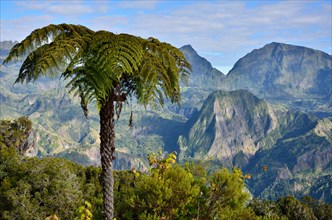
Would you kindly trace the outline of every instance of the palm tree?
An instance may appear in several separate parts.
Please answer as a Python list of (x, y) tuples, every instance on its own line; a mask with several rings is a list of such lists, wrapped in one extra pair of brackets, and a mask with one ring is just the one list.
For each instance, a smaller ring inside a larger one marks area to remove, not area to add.
[(186, 79), (191, 69), (190, 65), (179, 50), (171, 45), (152, 38), (145, 39), (127, 34), (116, 34), (106, 31), (93, 31), (81, 25), (59, 24), (61, 25), (50, 25), (35, 30), (21, 42), (15, 45), (10, 52), (4, 63), (26, 57), (21, 67), (15, 83), (21, 83), (34, 81), (42, 76), (56, 77), (60, 76), (67, 80), (68, 84), (66, 86), (73, 95), (81, 98), (81, 106), (86, 117), (88, 113), (88, 105), (92, 100), (96, 100), (100, 118), (100, 148), (102, 171), (102, 181), (104, 205), (103, 218), (108, 220), (113, 218), (114, 214), (113, 201), (113, 177), (112, 162), (115, 158), (115, 141), (114, 120), (115, 116), (119, 117), (122, 106), (128, 96), (135, 96), (140, 104), (146, 105), (150, 103), (164, 103), (164, 97), (176, 103), (180, 103), (180, 94), (179, 79)]

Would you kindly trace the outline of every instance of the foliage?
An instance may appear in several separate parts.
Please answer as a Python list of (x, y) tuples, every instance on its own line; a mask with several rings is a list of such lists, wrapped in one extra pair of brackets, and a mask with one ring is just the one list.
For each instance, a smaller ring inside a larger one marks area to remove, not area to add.
[(176, 152), (173, 152), (164, 158), (162, 158), (163, 155), (161, 151), (160, 150), (159, 155), (158, 155), (154, 153), (150, 153), (148, 156), (149, 165), (153, 168), (152, 169), (162, 174), (164, 172), (170, 169), (176, 162)]
[(270, 219), (279, 219), (279, 216), (282, 216), (281, 211), (278, 205), (273, 201), (266, 201), (254, 199), (250, 202), (249, 207), (254, 211), (256, 215), (266, 217)]
[(92, 208), (91, 204), (89, 202), (85, 201), (84, 204), (84, 206), (81, 206), (76, 210), (77, 216), (75, 219), (76, 220), (91, 220), (93, 216), (91, 212), (91, 208)]
[(119, 109), (126, 96), (135, 94), (140, 102), (145, 105), (154, 100), (163, 104), (164, 97), (169, 98), (173, 102), (180, 102), (179, 77), (185, 79), (191, 67), (179, 50), (171, 45), (160, 41), (152, 37), (145, 39), (127, 34), (116, 34), (106, 31), (93, 31), (84, 26), (67, 24), (51, 25), (35, 30), (21, 42), (15, 45), (11, 50), (4, 63), (20, 58), (27, 53), (28, 55), (23, 63), (16, 81), (20, 83), (34, 81), (42, 76), (55, 77), (59, 75), (69, 80), (67, 86), (73, 94), (80, 97), (82, 108), (87, 115), (87, 104), (93, 99), (97, 100), (99, 107), (103, 106), (110, 96), (115, 95), (114, 100), (120, 104)]
[(92, 208), (92, 214), (94, 219), (101, 219), (102, 217), (102, 207), (103, 203), (102, 188), (100, 179), (101, 173), (101, 167), (90, 166), (85, 168), (85, 182), (83, 188), (83, 192), (84, 200), (89, 202), (91, 204)]
[(143, 174), (137, 176), (135, 171), (126, 174), (126, 178), (130, 178), (130, 181), (126, 181), (131, 188), (125, 188), (126, 185), (122, 185), (118, 193), (126, 196), (124, 199), (125, 203), (121, 207), (119, 214), (119, 219), (131, 219), (135, 218), (142, 219), (156, 219), (165, 218), (174, 219), (183, 216), (187, 216), (190, 211), (189, 207), (199, 194), (199, 186), (195, 184), (194, 176), (182, 167), (174, 164), (176, 159), (175, 153), (171, 153), (163, 159), (161, 155), (150, 154), (149, 158), (150, 164), (152, 167), (149, 175)]
[(312, 220), (321, 219), (319, 220), (331, 219), (332, 205), (327, 204), (321, 201), (316, 200), (308, 196), (304, 197), (301, 201), (291, 196), (287, 196), (282, 198), (281, 198), (276, 201), (267, 201), (254, 199), (254, 200), (250, 202), (249, 206), (254, 212), (258, 216), (270, 219), (314, 219)]
[[(263, 162), (257, 162), (256, 156), (250, 159), (253, 159), (253, 164), (259, 172), (255, 172), (251, 170), (245, 170), (253, 174), (251, 181), (247, 181), (250, 185), (250, 189), (252, 193), (256, 196), (264, 197), (267, 199), (278, 199), (279, 197), (294, 193), (294, 189), (298, 190), (294, 195), (298, 198), (310, 190), (310, 196), (323, 199), (323, 200), (331, 202), (331, 191), (329, 186), (332, 181), (324, 181), (324, 190), (321, 190), (320, 183), (316, 181), (317, 177), (321, 178), (324, 174), (330, 173), (330, 167), (328, 171), (325, 170), (321, 173), (320, 169), (324, 169), (320, 160), (304, 159), (306, 163), (301, 165), (306, 165), (308, 169), (305, 173), (301, 173), (298, 177), (294, 178), (294, 173), (289, 166), (289, 168), (292, 175), (289, 181), (286, 181), (284, 179), (278, 180), (280, 178), (264, 178), (267, 176), (271, 176), (271, 174), (277, 174), (278, 170), (284, 168), (277, 165), (282, 165), (283, 167), (284, 163), (278, 163), (279, 160), (285, 158), (285, 156), (294, 155), (292, 154), (284, 153), (287, 149), (294, 149), (293, 146), (298, 147), (302, 152), (306, 152), (308, 150), (314, 154), (316, 158), (324, 158), (325, 161), (331, 161), (326, 159), (326, 158), (329, 155), (322, 151), (321, 154), (314, 153), (317, 152), (310, 149), (303, 149), (304, 146), (310, 146), (313, 142), (309, 139), (307, 143), (303, 143), (303, 142), (298, 145), (294, 142), (281, 142), (282, 145), (287, 145), (285, 149), (280, 149), (282, 157), (276, 155), (275, 151), (271, 152), (271, 158), (268, 154), (268, 158)], [(147, 134), (145, 126), (149, 126), (150, 121), (154, 121), (154, 124), (151, 122), (150, 127), (153, 127), (150, 133), (154, 133), (156, 127), (162, 128), (159, 130), (165, 130), (171, 132), (175, 131), (171, 128), (164, 127), (164, 123), (160, 126), (160, 122), (154, 120), (154, 118), (144, 125), (141, 125), (145, 127), (140, 130), (134, 128), (134, 132), (132, 132), (134, 135), (128, 134), (129, 132), (125, 133), (128, 126), (128, 119), (124, 118), (124, 115), (122, 114), (120, 119), (124, 119), (125, 123), (121, 130), (117, 130), (116, 133), (121, 135), (123, 138), (119, 137), (117, 135), (117, 141), (121, 139), (121, 145), (118, 144), (120, 141), (116, 143), (117, 148), (126, 147), (125, 149), (120, 149), (125, 152), (129, 152), (130, 155), (134, 153), (134, 157), (146, 158), (147, 152), (151, 151), (155, 151), (161, 146), (176, 146), (177, 138), (177, 134), (173, 135), (174, 144), (164, 144), (163, 140), (164, 141), (173, 138), (160, 137), (152, 139), (145, 136), (141, 136), (138, 138), (135, 136), (138, 132)], [(49, 108), (56, 110), (56, 114), (64, 114), (59, 118), (61, 121), (57, 120), (58, 118), (50, 118), (47, 125), (42, 124), (42, 126), (47, 127), (49, 131), (53, 134), (58, 133), (59, 130), (54, 129), (50, 129), (50, 127), (57, 127), (60, 123), (62, 127), (66, 123), (62, 122), (65, 121), (69, 118), (73, 118), (75, 120), (83, 118), (84, 117), (77, 117), (80, 109), (78, 104), (75, 110), (73, 110), (72, 106), (65, 106), (61, 105), (61, 111), (58, 111), (58, 106), (53, 107), (39, 97), (43, 96), (44, 96), (47, 101), (52, 96), (52, 100), (55, 92), (46, 94), (38, 88), (38, 81), (34, 90), (31, 89), (33, 85), (23, 85), (26, 87), (22, 87), (16, 84), (15, 87), (11, 87), (14, 80), (4, 79), (5, 77), (10, 76), (11, 78), (17, 76), (17, 71), (8, 74), (8, 71), (4, 71), (2, 68), (1, 76), (2, 86), (11, 91), (8, 92), (19, 91), (19, 88), (27, 90), (37, 92), (43, 94), (40, 96), (38, 95), (35, 99), (34, 107), (40, 105), (45, 107), (50, 106)], [(190, 104), (190, 107), (199, 109), (201, 106), (192, 103), (203, 102), (207, 96), (209, 92), (200, 95), (200, 91), (204, 89), (200, 88), (187, 88), (189, 91), (190, 92), (182, 93), (181, 97), (182, 101), (181, 105), (181, 109), (179, 109), (178, 113), (183, 114), (184, 110), (183, 107), (186, 107), (186, 103), (184, 101)], [(297, 116), (297, 117), (288, 115), (292, 117), (286, 117), (283, 120), (278, 117), (279, 121), (288, 121), (295, 117), (292, 124), (288, 123), (284, 123), (281, 130), (288, 134), (296, 130), (301, 130), (303, 125), (311, 125), (312, 123), (300, 115)], [(6, 96), (5, 99), (10, 99), (13, 104), (10, 113), (14, 112), (18, 112), (24, 115), (30, 115), (30, 111), (31, 113), (36, 107), (30, 108), (31, 107), (27, 101), (23, 104), (25, 107), (24, 113), (21, 108), (22, 104), (21, 99), (13, 99), (9, 96), (5, 95), (2, 89), (2, 95)], [(69, 145), (71, 147), (78, 146), (79, 144), (73, 142), (75, 141), (82, 140), (81, 137), (85, 137), (86, 133), (82, 132), (89, 126), (85, 124), (73, 124), (73, 127), (81, 127), (81, 132), (75, 129), (69, 129), (73, 132), (63, 132), (58, 136), (62, 138), (61, 134), (65, 133), (65, 135), (70, 134), (73, 138)], [(302, 105), (297, 107), (301, 107), (304, 111), (308, 105), (313, 105), (320, 104), (313, 100), (309, 103), (302, 100), (302, 101), (297, 100), (297, 104)], [(59, 152), (59, 149), (60, 144), (54, 143), (48, 145), (47, 149), (53, 151), (46, 151), (51, 154), (54, 152)], [(135, 106), (134, 119), (138, 129), (141, 127), (137, 119), (137, 115), (143, 113), (138, 113), (137, 109)], [(261, 172), (259, 169), (264, 163), (268, 163), (269, 168), (266, 173)], [(62, 101), (62, 96), (54, 100), (54, 103), (57, 103), (61, 101), (62, 104), (68, 101), (69, 97)], [(279, 102), (278, 104), (273, 106), (273, 110), (276, 110), (277, 108), (281, 108), (285, 110), (284, 106), (282, 107)], [(206, 76), (208, 72), (206, 69), (201, 68), (199, 72)], [(272, 142), (279, 138), (278, 133), (273, 135), (273, 138), (271, 138), (271, 142)], [(298, 161), (294, 159), (299, 157), (299, 156), (296, 152), (295, 157), (287, 160), (291, 162)], [(97, 130), (98, 126), (97, 124), (99, 121), (95, 115), (95, 124), (94, 129)], [(46, 136), (47, 133), (42, 137), (48, 140), (52, 140), (54, 138), (51, 136)], [(67, 158), (80, 160), (80, 158), (74, 157), (72, 153)], [(1, 112), (9, 112), (8, 110), (4, 111), (5, 107), (2, 102), (1, 108)], [(325, 117), (332, 114), (325, 112), (321, 112), (321, 115), (326, 115), (322, 117)], [(72, 128), (71, 124), (74, 123), (71, 121), (67, 122), (66, 126)], [(195, 69), (194, 65), (201, 65), (203, 62), (195, 62), (193, 65), (193, 69)], [(48, 114), (41, 113), (40, 118), (46, 118)], [(315, 145), (317, 146), (320, 143), (325, 143), (321, 140), (317, 140)], [(321, 109), (318, 111), (327, 111), (328, 107), (325, 102), (322, 104), (326, 105), (325, 110)], [(263, 193), (259, 193), (262, 190), (266, 188), (268, 190)], [(204, 84), (203, 80), (201, 81), (205, 88), (210, 85)], [(192, 83), (194, 74), (193, 72), (190, 78)], [(243, 165), (247, 158), (239, 158), (243, 161)], [(171, 152), (177, 149), (173, 148), (167, 151)], [(278, 183), (282, 182), (285, 181), (285, 184), (280, 184), (273, 186)], [(270, 184), (274, 187), (267, 187), (266, 183)], [(20, 94), (21, 97), (26, 97), (26, 94)], [(44, 141), (43, 144), (47, 145), (49, 141)], [(97, 132), (95, 137), (99, 137), (99, 133)], [(155, 148), (150, 148), (150, 146), (159, 146)], [(84, 155), (84, 151), (80, 151), (81, 155)], [(241, 163), (234, 164), (241, 167)], [(9, 114), (5, 113), (2, 115), (9, 116)], [(50, 81), (47, 77), (44, 81)], [(63, 143), (66, 143), (69, 140), (64, 140)], [(36, 113), (37, 117), (39, 117), (39, 112)], [(260, 147), (263, 148), (261, 141), (260, 143)], [(143, 107), (139, 109), (143, 112)], [(162, 114), (164, 112), (158, 112), (158, 114)], [(177, 156), (181, 159), (181, 154)], [(290, 84), (294, 83), (291, 79)], [(65, 154), (70, 151), (65, 151), (64, 154)], [(269, 195), (273, 195), (273, 197), (268, 197)], [(32, 115), (28, 117), (32, 119)], [(238, 131), (238, 129), (234, 129), (234, 131)], [(75, 133), (75, 135), (71, 135), (71, 133)], [(273, 143), (269, 145), (269, 146), (273, 146)], [(257, 153), (256, 155), (258, 156), (261, 154)], [(127, 162), (126, 165), (131, 166)], [(260, 184), (260, 182), (264, 182), (264, 184)], [(311, 59), (311, 56), (306, 58)], [(20, 103), (18, 108), (17, 103)], [(91, 113), (90, 114), (90, 118), (92, 118)], [(187, 153), (190, 149), (188, 147)], [(320, 88), (326, 88), (325, 86)], [(324, 93), (324, 97), (327, 93)], [(284, 95), (279, 97), (285, 97)], [(167, 124), (171, 124), (168, 121)], [(257, 160), (260, 160), (259, 156)], [(313, 175), (310, 175), (311, 171)], [(190, 114), (187, 115), (189, 118)], [(120, 169), (119, 165), (117, 168)], [(116, 126), (118, 129), (118, 124)], [(40, 142), (35, 144), (42, 143)], [(327, 82), (326, 80), (323, 82)], [(4, 100), (3, 98), (0, 100)], [(318, 109), (314, 109), (315, 111)], [(29, 112), (28, 114), (25, 112)], [(43, 133), (43, 129), (41, 133)], [(293, 135), (297, 133), (295, 132)], [(126, 137), (130, 136), (130, 138)], [(75, 139), (77, 136), (77, 140)], [(125, 140), (123, 143), (123, 139)], [(274, 57), (277, 58), (278, 56)], [(14, 94), (17, 95), (18, 93)], [(317, 167), (314, 169), (312, 168)]]
[(22, 153), (26, 150), (28, 145), (28, 141), (27, 140), (29, 136), (32, 129), (32, 122), (27, 118), (29, 117), (21, 117), (12, 121), (6, 120), (1, 120), (0, 123), (0, 149), (4, 147), (8, 147), (17, 149), (18, 150)]
[(55, 215), (52, 215), (48, 217), (45, 218), (45, 220), (58, 220), (60, 219), (56, 216), (58, 215), (53, 214)]
[(306, 205), (313, 210), (314, 215), (320, 220), (325, 220), (332, 219), (332, 205), (319, 200), (314, 199), (309, 196), (306, 196), (301, 199), (301, 202)]
[(203, 194), (201, 195), (204, 199), (202, 201), (201, 206), (201, 210), (200, 215), (204, 218), (210, 217), (215, 218), (219, 218), (221, 213), (225, 212), (226, 210), (235, 211), (244, 208), (244, 203), (248, 200), (249, 196), (245, 191), (244, 188), (245, 187), (241, 170), (235, 167), (234, 167), (231, 173), (227, 170), (229, 169), (223, 168), (215, 171), (209, 178), (208, 185), (202, 187), (206, 188), (202, 190)]
[[(7, 63), (24, 55), (28, 54), (20, 69), (19, 75), (15, 82), (27, 82), (34, 81), (42, 76), (56, 77), (60, 76), (69, 81), (66, 87), (70, 89), (69, 91), (81, 99), (81, 106), (85, 116), (88, 116), (88, 104), (93, 100), (97, 101), (100, 118), (100, 146), (102, 170), (102, 181), (104, 205), (104, 219), (113, 219), (114, 214), (113, 201), (113, 179), (112, 162), (115, 158), (114, 153), (115, 149), (114, 116), (119, 118), (123, 104), (129, 96), (135, 95), (139, 103), (146, 105), (152, 102), (164, 105), (164, 98), (170, 99), (171, 102), (180, 103), (180, 93), (179, 78), (186, 79), (191, 68), (181, 51), (169, 44), (161, 42), (157, 39), (151, 37), (146, 39), (127, 34), (116, 34), (106, 31), (99, 31), (95, 32), (81, 25), (59, 24), (61, 25), (51, 25), (35, 30), (22, 41), (13, 47), (3, 63)], [(128, 125), (132, 127), (132, 115)]]
[[(166, 156), (160, 152), (157, 154), (149, 154), (149, 160), (151, 167), (149, 175), (142, 173), (138, 176), (133, 172), (123, 172), (120, 178), (121, 183), (116, 194), (121, 195), (123, 203), (116, 207), (120, 207), (117, 214), (120, 219), (159, 219), (163, 218), (170, 219), (187, 219), (194, 218), (203, 219), (226, 218), (226, 212), (228, 217), (233, 213), (248, 213), (246, 215), (253, 215), (252, 211), (246, 209), (244, 205), (248, 198), (247, 194), (244, 190), (244, 183), (241, 171), (235, 167), (231, 173), (225, 168), (218, 170), (209, 176), (203, 164), (198, 164), (188, 163), (184, 166), (175, 165), (176, 156), (174, 152)], [(222, 217), (220, 213), (224, 213)]]
[(55, 214), (61, 219), (73, 219), (75, 215), (75, 210), (82, 202), (83, 196), (82, 189), (84, 170), (82, 167), (62, 159), (50, 158), (41, 159), (33, 158), (24, 158), (19, 155), (11, 148), (2, 148), (0, 151), (0, 209), (1, 217), (5, 219), (13, 219), (25, 216), (26, 219), (43, 219), (51, 215)]
[(295, 198), (291, 196), (289, 196), (282, 198), (278, 199), (277, 203), (281, 210), (282, 214), (286, 215), (289, 219), (300, 220), (302, 219), (315, 220), (317, 219), (314, 215), (313, 211), (308, 207)]
[[(188, 163), (183, 166), (174, 163), (175, 153), (167, 155), (162, 154), (150, 154), (158, 157), (155, 161), (151, 155), (152, 166), (149, 173), (142, 173), (134, 169), (130, 171), (115, 171), (115, 218), (120, 219), (267, 219), (320, 219), (324, 220), (331, 219), (332, 206), (308, 197), (298, 200), (293, 197), (285, 197), (275, 201), (263, 201), (254, 199), (248, 203), (248, 195), (245, 190), (244, 177), (239, 169), (235, 168), (231, 171), (224, 168), (208, 173), (203, 163)], [(102, 219), (102, 188), (100, 182), (101, 167), (82, 167), (62, 159), (50, 158), (39, 159), (35, 158), (27, 158), (17, 153), (17, 149), (5, 147), (0, 150), (0, 218), (5, 219)]]
[(174, 167), (166, 170), (162, 173), (158, 172), (159, 173), (154, 172), (150, 175), (142, 176), (136, 187), (137, 190), (133, 199), (132, 207), (139, 210), (139, 213), (149, 214), (172, 219), (176, 216), (187, 216), (189, 209), (189, 205), (199, 194), (199, 187), (194, 184), (194, 177), (179, 166), (174, 166)]

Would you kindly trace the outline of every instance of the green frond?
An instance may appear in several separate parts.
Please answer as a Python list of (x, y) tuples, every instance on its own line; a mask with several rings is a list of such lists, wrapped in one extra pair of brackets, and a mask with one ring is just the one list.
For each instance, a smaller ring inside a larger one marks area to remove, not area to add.
[(137, 95), (141, 103), (145, 105), (150, 102), (155, 102), (156, 101), (163, 105), (164, 99), (167, 98), (173, 102), (180, 103), (180, 92), (179, 79), (186, 79), (191, 69), (190, 63), (189, 65), (181, 51), (169, 44), (160, 42), (160, 41), (154, 38), (150, 38), (142, 43), (145, 51), (141, 65), (138, 73), (141, 79), (137, 84), (139, 84)]
[(34, 81), (41, 76), (46, 76), (55, 77), (64, 72), (67, 66), (75, 66), (82, 56), (84, 56), (89, 44), (89, 38), (91, 41), (91, 36), (94, 32), (83, 26), (62, 24), (60, 25), (50, 25), (43, 28), (34, 30), (32, 33), (21, 42), (17, 44), (11, 49), (10, 53), (3, 63), (5, 63), (17, 58), (22, 57), (26, 54), (28, 54), (22, 65), (17, 79), (14, 83), (21, 82), (19, 83)]
[(83, 26), (79, 25), (62, 24), (56, 25), (52, 24), (35, 30), (22, 41), (14, 46), (7, 57), (4, 61), (4, 64), (14, 60), (15, 61), (19, 59), (32, 52), (41, 46), (50, 42), (53, 42), (54, 40), (72, 36), (81, 36), (90, 35), (94, 33), (93, 31)]
[(88, 116), (88, 103), (89, 101), (85, 95), (85, 91), (84, 93), (85, 90), (81, 87), (79, 87), (79, 91), (80, 91), (79, 95), (81, 100), (80, 104), (84, 114), (87, 119)]
[(35, 81), (33, 80), (37, 79), (42, 73), (34, 67), (36, 67), (36, 64), (45, 50), (50, 46), (48, 45), (44, 45), (37, 50), (29, 54), (23, 63), (20, 69), (19, 74), (15, 82), (16, 83), (23, 83), (26, 79), (26, 82), (30, 82), (31, 80)]
[(109, 72), (111, 78), (115, 80), (119, 80), (124, 73), (129, 74), (137, 71), (141, 57), (143, 53), (140, 40), (138, 38), (131, 35), (122, 34), (118, 35), (102, 31), (104, 32), (97, 32), (93, 40), (94, 44), (91, 45), (91, 50), (96, 51), (95, 61), (99, 67), (102, 71)]

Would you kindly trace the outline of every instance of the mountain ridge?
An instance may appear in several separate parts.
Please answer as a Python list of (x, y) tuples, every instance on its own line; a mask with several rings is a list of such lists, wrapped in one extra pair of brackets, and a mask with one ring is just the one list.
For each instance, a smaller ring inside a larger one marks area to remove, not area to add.
[(296, 110), (309, 111), (320, 111), (331, 112), (332, 102), (332, 56), (324, 52), (309, 48), (274, 42), (266, 45), (259, 49), (254, 50), (238, 60), (220, 85), (220, 88), (226, 90), (247, 89), (259, 97), (274, 102), (281, 102)]
[[(206, 154), (206, 157), (215, 157), (220, 160), (227, 161), (226, 165), (230, 166), (235, 155), (242, 150), (247, 159), (251, 156), (258, 150), (258, 146), (253, 142), (257, 141), (274, 127), (275, 115), (269, 116), (273, 113), (266, 103), (252, 94), (244, 90), (240, 90), (228, 92), (218, 90), (209, 95), (198, 114), (188, 122), (190, 129), (189, 133), (179, 138), (180, 147), (181, 151), (180, 156), (184, 151), (188, 150), (186, 146), (196, 146), (191, 154), (194, 158), (201, 157), (196, 154), (201, 153)], [(213, 140), (206, 140), (209, 136)], [(253, 111), (259, 112), (259, 116)], [(249, 134), (250, 138), (247, 137)]]
[(217, 89), (218, 84), (225, 76), (222, 72), (213, 67), (209, 61), (199, 55), (190, 44), (180, 47), (179, 49), (184, 55), (188, 62), (192, 64), (192, 70), (190, 76), (189, 82), (189, 86), (193, 87), (197, 87), (204, 86), (205, 84), (205, 88)]
[[(288, 195), (292, 193), (300, 197), (306, 194), (313, 194), (313, 185), (323, 176), (332, 176), (332, 122), (329, 118), (319, 119), (313, 115), (308, 115), (304, 113), (285, 108), (279, 108), (269, 103), (244, 90), (234, 91), (215, 91), (207, 98), (200, 111), (188, 121), (184, 131), (178, 139), (180, 153), (179, 157), (182, 161), (191, 160), (208, 160), (213, 162), (214, 166), (239, 167), (252, 176), (252, 180), (248, 182), (250, 191), (257, 197), (272, 199)], [(315, 192), (315, 196), (323, 197), (328, 201), (332, 201), (332, 193), (328, 191), (332, 186), (326, 182), (326, 186)], [(268, 171), (261, 171), (262, 166), (268, 167)], [(300, 178), (307, 176), (305, 181)]]

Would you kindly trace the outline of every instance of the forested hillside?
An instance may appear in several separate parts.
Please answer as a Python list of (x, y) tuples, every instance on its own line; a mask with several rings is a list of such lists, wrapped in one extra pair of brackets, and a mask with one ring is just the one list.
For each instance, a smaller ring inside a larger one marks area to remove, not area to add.
[[(170, 154), (160, 153), (150, 153), (148, 157), (149, 165), (148, 171), (140, 172), (135, 169), (124, 171), (115, 171), (115, 218), (120, 219), (214, 219), (232, 219), (236, 218), (255, 219), (318, 219), (327, 220), (331, 218), (332, 206), (320, 201), (307, 197), (300, 200), (290, 196), (281, 198), (276, 201), (268, 201), (253, 199), (245, 188), (248, 179), (248, 174), (243, 174), (240, 169), (235, 167), (231, 170), (220, 168), (208, 173), (204, 163), (195, 164), (189, 162), (183, 165), (176, 164), (176, 152)], [(13, 121), (1, 121), (0, 147), (0, 219), (101, 219), (102, 197), (100, 179), (101, 168), (93, 166), (84, 167), (64, 159), (58, 158), (46, 158), (26, 157), (22, 156), (25, 149), (21, 148), (27, 140), (27, 133), (30, 127), (30, 121), (23, 117)], [(15, 146), (7, 144), (10, 138), (19, 140)], [(6, 132), (3, 128), (7, 128)]]

